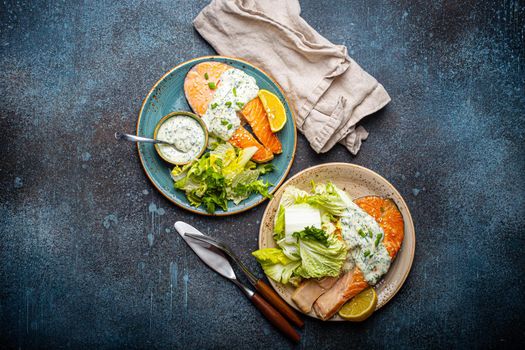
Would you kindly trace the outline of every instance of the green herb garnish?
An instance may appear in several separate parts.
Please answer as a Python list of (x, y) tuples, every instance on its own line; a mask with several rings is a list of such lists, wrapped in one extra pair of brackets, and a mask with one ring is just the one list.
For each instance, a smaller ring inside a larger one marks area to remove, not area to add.
[(373, 237), (373, 232), (369, 229), (368, 231), (370, 239), (371, 238)]
[(236, 102), (236, 105), (240, 108), (242, 108), (244, 105), (244, 103), (240, 102)]
[(209, 76), (207, 72), (204, 74), (205, 79), (208, 80), (209, 78)]
[(211, 108), (214, 109), (219, 105), (217, 103), (213, 103), (212, 105), (211, 103)]
[(370, 255), (370, 251), (368, 250), (367, 249), (364, 253), (364, 257), (368, 257)]
[(229, 101), (224, 104), (228, 107), (231, 107), (232, 103), (233, 102)]
[(226, 125), (230, 123), (226, 120), (224, 118), (223, 120), (222, 118), (221, 123), (222, 125)]
[(376, 248), (379, 244), (382, 237), (382, 233), (379, 233), (376, 238), (375, 243)]
[(235, 87), (232, 89), (232, 91), (234, 96), (237, 97), (237, 91)]
[(315, 240), (320, 242), (324, 244), (326, 247), (328, 244), (328, 236), (326, 232), (313, 226), (309, 226), (304, 229), (304, 230), (296, 232), (295, 232), (291, 235), (296, 238), (305, 239)]
[(208, 85), (210, 89), (215, 90), (216, 88), (216, 84), (213, 82), (209, 82)]
[(233, 125), (232, 124), (228, 124), (227, 128), (228, 130), (232, 129)]
[(362, 238), (364, 238), (368, 235), (361, 229), (360, 230), (359, 228), (358, 233)]

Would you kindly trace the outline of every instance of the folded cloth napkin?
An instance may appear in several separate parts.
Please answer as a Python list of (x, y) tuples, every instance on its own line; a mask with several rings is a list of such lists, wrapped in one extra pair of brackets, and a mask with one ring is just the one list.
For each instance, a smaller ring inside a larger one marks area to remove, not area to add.
[(362, 142), (368, 137), (368, 133), (362, 126), (355, 126), (362, 118), (380, 109), (390, 101), (390, 97), (382, 85), (349, 57), (345, 46), (333, 44), (319, 34), (300, 17), (300, 6), (298, 0), (267, 0), (263, 1), (247, 0), (213, 0), (194, 20), (194, 27), (214, 48), (219, 54), (242, 58), (260, 67), (270, 73), (284, 89), (292, 102), (298, 129), (306, 136), (315, 152), (322, 153), (328, 151), (339, 141), (352, 153), (357, 154)]

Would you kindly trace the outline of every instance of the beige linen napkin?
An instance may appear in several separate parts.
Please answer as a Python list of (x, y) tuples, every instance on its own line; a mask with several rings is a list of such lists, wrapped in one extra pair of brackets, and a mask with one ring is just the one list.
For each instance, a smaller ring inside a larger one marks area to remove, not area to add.
[(313, 29), (300, 16), (300, 6), (297, 0), (266, 0), (262, 1), (246, 0), (213, 0), (194, 20), (195, 28), (214, 48), (219, 54), (242, 58), (262, 68), (277, 80), (292, 101), (298, 129), (305, 135), (313, 149), (319, 153), (328, 152), (338, 141), (346, 146), (351, 153), (356, 154), (368, 134), (364, 128), (356, 125), (362, 118), (380, 109), (390, 101), (390, 97), (381, 84), (366, 72), (353, 60), (348, 56), (346, 47), (332, 44)]

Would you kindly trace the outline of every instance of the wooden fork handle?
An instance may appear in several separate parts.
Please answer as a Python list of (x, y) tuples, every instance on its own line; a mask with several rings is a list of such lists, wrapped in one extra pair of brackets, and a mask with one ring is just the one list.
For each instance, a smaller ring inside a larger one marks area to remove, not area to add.
[(261, 296), (256, 292), (250, 299), (252, 302), (267, 319), (270, 323), (282, 332), (283, 334), (296, 343), (298, 343), (300, 339), (300, 335), (298, 333), (286, 319), (273, 307)]
[(304, 322), (298, 315), (278, 294), (269, 286), (260, 279), (259, 279), (255, 285), (255, 289), (276, 309), (284, 316), (296, 326), (301, 328), (304, 326)]

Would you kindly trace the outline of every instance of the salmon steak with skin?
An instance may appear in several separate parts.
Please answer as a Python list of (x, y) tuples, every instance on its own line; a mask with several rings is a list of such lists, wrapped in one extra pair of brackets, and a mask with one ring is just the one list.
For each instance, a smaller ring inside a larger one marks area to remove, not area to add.
[(241, 148), (245, 148), (249, 147), (254, 146), (258, 148), (257, 152), (252, 156), (252, 160), (258, 163), (264, 163), (269, 161), (274, 158), (273, 154), (270, 150), (259, 143), (244, 127), (240, 126), (234, 133), (228, 142), (234, 146)]
[(282, 145), (278, 138), (271, 130), (270, 124), (268, 120), (267, 114), (259, 97), (256, 97), (244, 106), (241, 113), (250, 126), (253, 132), (260, 142), (274, 154), (278, 154), (282, 153)]
[[(345, 273), (334, 282), (333, 285), (326, 289), (321, 287), (319, 281), (315, 280), (307, 280), (302, 283), (293, 294), (292, 298), (297, 305), (302, 310), (310, 310), (309, 303), (313, 303), (313, 308), (318, 316), (324, 320), (331, 318), (346, 302), (358, 294), (369, 286), (362, 272), (358, 267), (354, 267), (354, 269)], [(404, 223), (402, 215), (393, 200), (376, 196), (368, 196), (353, 200), (358, 206), (375, 219), (384, 232), (383, 243), (391, 258), (394, 259), (401, 246), (404, 236)], [(318, 297), (312, 302), (312, 294), (315, 298), (316, 293), (319, 293)]]
[(315, 301), (338, 281), (338, 277), (326, 277), (321, 279), (310, 279), (306, 280), (297, 287), (292, 295), (292, 299), (301, 311), (305, 313), (309, 313), (310, 312)]
[(381, 228), (383, 229), (385, 236), (383, 242), (384, 245), (392, 259), (394, 259), (402, 244), (404, 236), (404, 221), (402, 215), (394, 201), (389, 198), (384, 198), (377, 196), (369, 196), (355, 199), (354, 201), (357, 205), (376, 220)]
[[(268, 120), (260, 99), (257, 97), (246, 104), (241, 113), (246, 120), (250, 125), (255, 135), (259, 138), (260, 142), (249, 132), (241, 126), (237, 129), (228, 141), (231, 144), (239, 148), (245, 148), (255, 146), (258, 150), (251, 159), (258, 163), (268, 162), (274, 158), (273, 154), (282, 152), (281, 144), (276, 135), (271, 132)], [(184, 89), (186, 98), (192, 110), (201, 117), (205, 114), (212, 99), (217, 87), (220, 83), (220, 77), (225, 71), (234, 68), (226, 64), (220, 62), (206, 61), (193, 66), (187, 74), (184, 83)], [(216, 85), (213, 90), (209, 85), (210, 83)]]
[(216, 89), (211, 89), (209, 86), (209, 82), (218, 85), (220, 76), (227, 70), (232, 68), (232, 67), (223, 63), (210, 61), (200, 63), (192, 67), (187, 74), (184, 81), (184, 90), (186, 98), (192, 110), (197, 114), (202, 117), (205, 113)]
[(354, 269), (342, 275), (330, 289), (321, 295), (315, 302), (313, 306), (316, 313), (321, 319), (326, 320), (330, 318), (349, 300), (358, 294), (369, 286), (364, 278), (363, 274), (359, 268), (355, 267)]

